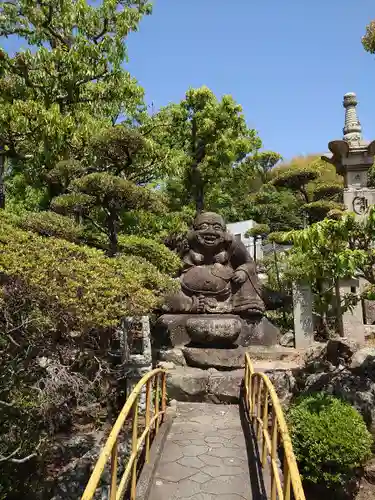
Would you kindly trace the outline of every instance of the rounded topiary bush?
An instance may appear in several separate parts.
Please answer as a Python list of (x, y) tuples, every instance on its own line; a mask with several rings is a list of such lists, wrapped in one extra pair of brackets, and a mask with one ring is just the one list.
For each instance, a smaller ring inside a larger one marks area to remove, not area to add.
[(324, 486), (329, 489), (345, 487), (356, 474), (358, 470), (371, 455), (372, 438), (361, 415), (351, 406), (338, 398), (322, 393), (300, 397), (289, 409), (287, 416), (294, 449), (302, 477), (307, 483), (318, 484)]
[(121, 235), (119, 238), (119, 247), (121, 252), (125, 254), (144, 258), (153, 264), (158, 269), (162, 272), (170, 275), (174, 275), (177, 272), (181, 265), (181, 261), (178, 255), (172, 251), (163, 244), (151, 239), (134, 235)]

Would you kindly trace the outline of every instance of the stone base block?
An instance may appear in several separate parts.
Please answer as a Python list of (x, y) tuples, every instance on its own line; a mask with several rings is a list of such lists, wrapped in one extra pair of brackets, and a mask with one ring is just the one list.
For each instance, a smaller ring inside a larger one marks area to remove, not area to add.
[(286, 360), (293, 361), (301, 357), (301, 353), (293, 348), (286, 348), (279, 346), (253, 346), (245, 347), (241, 346), (233, 349), (220, 349), (206, 348), (184, 347), (179, 351), (183, 353), (185, 361), (188, 366), (204, 369), (214, 368), (221, 371), (230, 370), (234, 370), (244, 368), (245, 364), (245, 354), (249, 353), (251, 360), (286, 361)]
[(263, 317), (258, 320), (244, 319), (245, 326), (238, 339), (237, 344), (242, 346), (259, 345), (268, 346), (277, 345), (281, 337), (280, 330), (265, 317)]
[[(184, 367), (179, 367), (169, 372), (167, 378), (167, 390), (169, 398), (179, 401), (190, 402), (230, 403), (235, 404), (239, 403), (240, 392), (244, 374), (244, 370), (242, 369), (221, 372), (214, 369), (204, 370), (198, 368)], [(273, 383), (281, 401), (283, 403), (289, 400), (292, 394), (295, 384), (295, 380), (293, 374), (293, 370), (299, 368), (295, 363), (270, 362), (272, 363), (265, 363), (265, 367), (259, 367), (259, 371), (264, 371), (270, 378)]]
[[(210, 315), (172, 314), (165, 314), (158, 319), (152, 332), (153, 344), (154, 349), (163, 349), (190, 345), (192, 340), (188, 333), (188, 323), (200, 321), (204, 319), (210, 320)], [(241, 330), (235, 344), (239, 346), (259, 345), (270, 346), (278, 344), (280, 336), (280, 331), (266, 318), (240, 318), (239, 316), (222, 314), (224, 315), (211, 315), (212, 319), (216, 318), (216, 321), (222, 317), (224, 322), (233, 321), (242, 325)]]

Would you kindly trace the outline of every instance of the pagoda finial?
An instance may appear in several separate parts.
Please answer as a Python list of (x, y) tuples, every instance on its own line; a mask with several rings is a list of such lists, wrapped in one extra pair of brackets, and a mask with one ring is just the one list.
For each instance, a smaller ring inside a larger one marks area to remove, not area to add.
[(357, 116), (356, 107), (358, 103), (357, 98), (355, 93), (352, 92), (344, 94), (344, 98), (343, 105), (345, 109), (345, 125), (343, 129), (344, 134), (343, 139), (348, 142), (357, 141), (359, 142), (362, 141), (362, 128)]

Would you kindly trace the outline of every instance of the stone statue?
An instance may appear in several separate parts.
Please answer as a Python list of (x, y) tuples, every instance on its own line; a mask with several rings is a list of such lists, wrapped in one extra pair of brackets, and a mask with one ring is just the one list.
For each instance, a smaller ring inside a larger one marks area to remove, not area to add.
[(244, 317), (261, 316), (265, 309), (261, 293), (261, 287), (257, 277), (255, 264), (242, 242), (234, 239), (233, 235), (227, 232), (225, 223), (222, 217), (216, 213), (206, 212), (197, 216), (193, 224), (193, 228), (188, 234), (188, 247), (183, 254), (183, 267), (180, 277), (180, 292), (166, 299), (165, 310), (171, 313), (235, 314)]

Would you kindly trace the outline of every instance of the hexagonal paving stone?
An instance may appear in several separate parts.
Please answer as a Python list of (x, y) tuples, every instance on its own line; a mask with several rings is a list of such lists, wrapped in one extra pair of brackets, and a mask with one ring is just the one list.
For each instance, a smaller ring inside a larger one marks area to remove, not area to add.
[(197, 470), (193, 468), (184, 466), (177, 463), (166, 463), (160, 464), (157, 470), (156, 477), (161, 479), (167, 482), (171, 482), (175, 483), (192, 476), (197, 473)]

